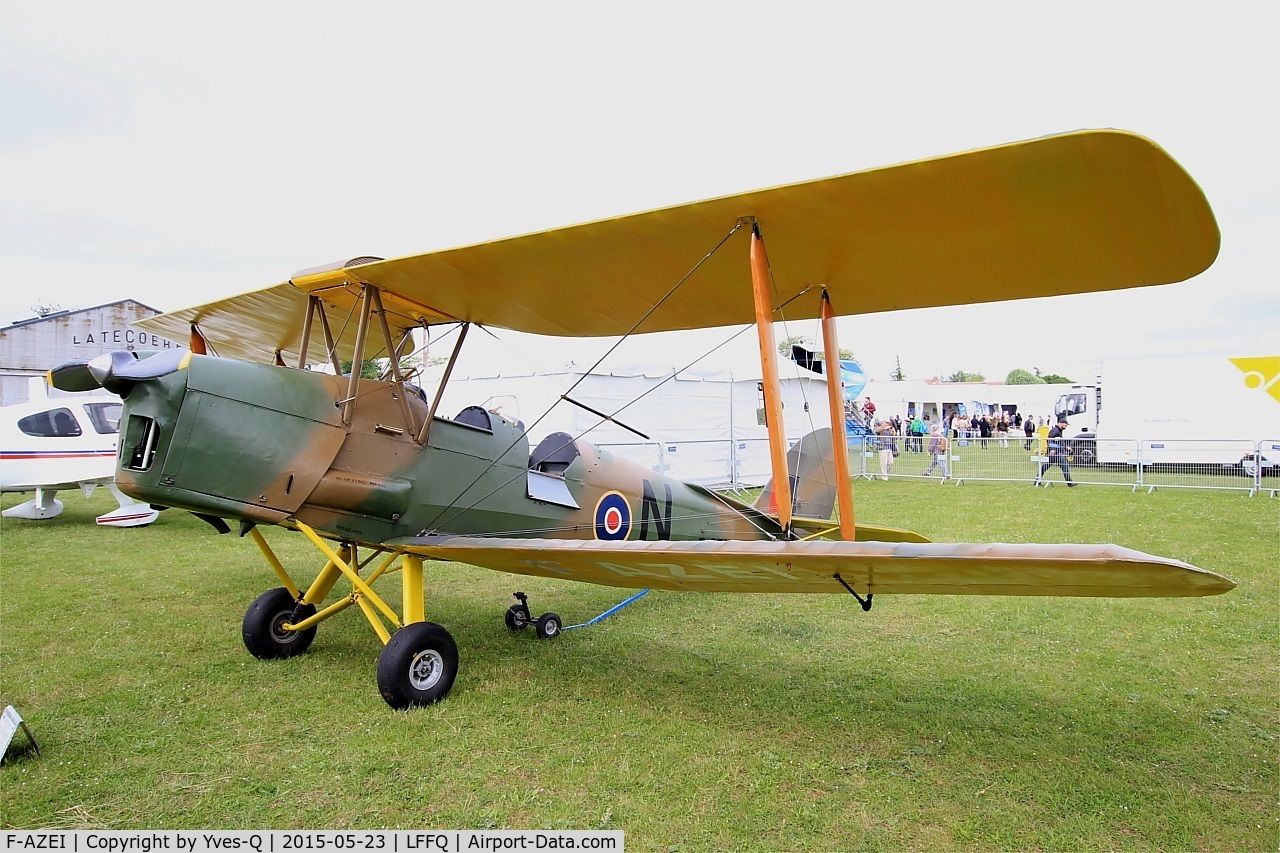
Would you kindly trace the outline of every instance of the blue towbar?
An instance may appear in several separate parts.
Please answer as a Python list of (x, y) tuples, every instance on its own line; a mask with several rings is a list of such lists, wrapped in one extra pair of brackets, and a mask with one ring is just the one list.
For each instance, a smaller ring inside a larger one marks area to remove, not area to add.
[(643, 589), (604, 612), (584, 623), (564, 627), (563, 630), (569, 630), (591, 626), (605, 619), (638, 600), (650, 592), (650, 589)]

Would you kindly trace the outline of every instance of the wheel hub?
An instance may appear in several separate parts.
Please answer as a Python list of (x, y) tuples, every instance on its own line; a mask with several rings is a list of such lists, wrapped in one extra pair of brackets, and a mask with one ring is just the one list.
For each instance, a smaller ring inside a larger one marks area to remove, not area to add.
[(415, 653), (409, 668), (409, 680), (414, 689), (426, 691), (432, 688), (440, 681), (444, 670), (444, 662), (442, 656), (434, 650), (428, 649)]
[(272, 639), (281, 644), (287, 644), (297, 639), (299, 635), (296, 631), (287, 629), (283, 626), (292, 622), (292, 611), (281, 613), (272, 620), (269, 628)]

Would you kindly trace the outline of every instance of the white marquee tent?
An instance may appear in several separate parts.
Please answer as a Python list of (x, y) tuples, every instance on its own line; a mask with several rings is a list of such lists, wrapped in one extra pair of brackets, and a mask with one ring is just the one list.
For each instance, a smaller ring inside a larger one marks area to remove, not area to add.
[(861, 394), (871, 397), (877, 408), (877, 415), (885, 417), (897, 416), (905, 418), (912, 414), (928, 415), (931, 422), (937, 423), (940, 412), (949, 415), (963, 408), (966, 414), (985, 413), (984, 406), (993, 411), (1002, 408), (1011, 413), (1016, 411), (1026, 415), (1047, 419), (1052, 415), (1058, 396), (1068, 392), (1072, 386), (1061, 384), (1009, 385), (1004, 383), (974, 382), (955, 383), (919, 380), (885, 381), (869, 381)]
[[(456, 369), (446, 388), (437, 414), (450, 418), (469, 405), (479, 405), (525, 425), (532, 445), (552, 432), (565, 432), (679, 478), (709, 484), (760, 485), (770, 477), (759, 370), (750, 365), (738, 370), (667, 370), (639, 367), (590, 372), (571, 366), (559, 372), (460, 375)], [(780, 365), (786, 435), (793, 441), (813, 430), (829, 426), (826, 378), (787, 361)], [(443, 367), (433, 367), (423, 385), (428, 389), (436, 387)], [(613, 423), (584, 407), (615, 417)], [(583, 405), (575, 405), (562, 399), (562, 394)]]

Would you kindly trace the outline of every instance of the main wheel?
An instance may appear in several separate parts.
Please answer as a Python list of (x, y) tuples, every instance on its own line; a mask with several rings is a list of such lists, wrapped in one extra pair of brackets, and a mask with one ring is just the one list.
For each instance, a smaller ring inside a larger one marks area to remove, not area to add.
[(557, 614), (548, 612), (542, 615), (535, 621), (535, 628), (536, 634), (539, 639), (550, 639), (559, 635), (562, 629), (562, 623)]
[(448, 694), (456, 677), (459, 665), (459, 654), (455, 643), (448, 631), (436, 623), (421, 622), (407, 625), (396, 632), (380, 653), (377, 666), (377, 680), (381, 695), (391, 707), (398, 709), (427, 705), (440, 701)]
[(316, 611), (314, 605), (299, 605), (288, 590), (282, 587), (268, 591), (257, 598), (247, 610), (242, 623), (242, 635), (246, 648), (256, 657), (262, 659), (276, 659), (287, 658), (300, 654), (310, 646), (316, 634), (316, 627), (300, 631), (285, 630), (284, 625), (314, 615)]
[(530, 622), (527, 608), (522, 605), (517, 604), (510, 607), (506, 612), (504, 619), (507, 628), (513, 631), (518, 631), (528, 626)]

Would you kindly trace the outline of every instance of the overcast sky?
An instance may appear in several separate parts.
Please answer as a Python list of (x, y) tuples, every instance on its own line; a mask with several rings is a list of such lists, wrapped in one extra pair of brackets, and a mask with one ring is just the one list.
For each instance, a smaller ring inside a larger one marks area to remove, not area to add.
[[(167, 311), (284, 281), (296, 270), (364, 254), (396, 257), (755, 189), (1083, 128), (1116, 127), (1144, 134), (1163, 146), (1204, 188), (1222, 229), (1222, 252), (1210, 270), (1186, 283), (1126, 292), (842, 319), (841, 337), (873, 378), (888, 378), (897, 358), (910, 379), (974, 370), (996, 380), (1017, 366), (1086, 379), (1100, 359), (1145, 355), (1274, 353), (1280, 349), (1280, 169), (1276, 167), (1278, 54), (1266, 3), (693, 3), (266, 3), (179, 4), (0, 1), (0, 251), (7, 280), (0, 294), (0, 324), (29, 317), (35, 304), (77, 308), (130, 298)], [(634, 349), (630, 358), (680, 364), (705, 335)], [(557, 367), (569, 350), (539, 343), (525, 351), (532, 364)], [(579, 347), (572, 357), (590, 364), (593, 352)], [(815, 336), (811, 323), (785, 331)]]

